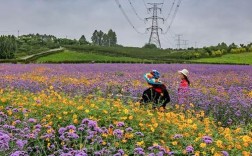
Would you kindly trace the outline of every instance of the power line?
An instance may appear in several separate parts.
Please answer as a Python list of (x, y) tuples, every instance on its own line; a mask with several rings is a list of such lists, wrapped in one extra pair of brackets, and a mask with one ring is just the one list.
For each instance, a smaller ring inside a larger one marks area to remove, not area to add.
[(179, 8), (182, 0), (179, 0), (177, 4), (176, 8), (173, 15), (169, 25), (166, 30), (165, 33), (162, 34), (166, 34), (169, 30), (170, 29), (172, 24), (173, 24), (175, 18)]
[(170, 16), (175, 4), (176, 0), (173, 0), (173, 2), (169, 10), (168, 14), (166, 18), (164, 18), (166, 22)]
[(147, 34), (145, 33), (147, 32), (143, 33), (139, 31), (138, 31), (129, 18), (123, 8), (119, 1), (120, 0), (115, 0), (116, 3), (120, 9), (124, 16), (128, 22), (137, 33), (142, 34)]
[(145, 0), (142, 0), (144, 4), (144, 5), (148, 12), (148, 8), (146, 3)]
[(164, 43), (168, 43), (171, 47), (169, 48), (176, 48), (176, 45), (172, 42), (174, 41), (172, 41), (164, 35), (162, 36), (161, 37), (165, 40), (167, 41)]
[(162, 2), (161, 10), (163, 8), (164, 4), (164, 0)]
[(144, 19), (140, 17), (135, 8), (131, 1), (132, 0), (128, 0), (128, 1), (130, 4), (133, 11), (139, 20), (146, 22), (145, 21)]

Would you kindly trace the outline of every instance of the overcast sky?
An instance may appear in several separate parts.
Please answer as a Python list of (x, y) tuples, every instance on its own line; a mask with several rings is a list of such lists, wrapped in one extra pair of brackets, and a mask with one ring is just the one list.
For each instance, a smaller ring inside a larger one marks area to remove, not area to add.
[[(93, 32), (95, 29), (107, 32), (110, 28), (117, 32), (118, 39), (118, 43), (127, 46), (142, 46), (148, 42), (150, 34), (139, 34), (131, 27), (115, 2), (115, 0), (0, 0), (0, 35), (7, 34), (13, 34), (17, 35), (17, 31), (20, 30), (20, 34), (34, 33), (51, 34), (58, 37), (79, 38), (83, 33), (89, 41)], [(225, 42), (229, 44), (233, 42), (238, 44), (252, 42), (252, 0), (182, 0), (179, 10), (168, 34), (164, 35), (160, 34), (161, 43), (163, 48), (171, 47), (175, 48), (177, 44), (175, 34), (183, 34), (182, 39), (188, 40), (189, 46), (195, 46), (195, 42), (197, 47), (215, 45), (220, 42)], [(139, 19), (134, 13), (130, 5), (128, 0), (120, 0), (121, 4), (134, 26), (141, 32), (145, 33), (145, 28), (150, 26), (150, 22), (145, 23)], [(130, 0), (141, 18), (152, 16), (148, 14), (144, 2), (162, 2), (163, 0)], [(173, 0), (164, 0), (162, 18), (167, 16)], [(169, 20), (164, 24), (160, 21), (160, 26), (165, 30), (169, 24)]]

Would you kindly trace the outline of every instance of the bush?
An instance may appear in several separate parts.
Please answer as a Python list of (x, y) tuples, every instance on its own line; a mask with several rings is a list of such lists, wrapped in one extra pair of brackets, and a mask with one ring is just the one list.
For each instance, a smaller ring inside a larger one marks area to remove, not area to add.
[(246, 52), (246, 48), (238, 48), (234, 49), (231, 49), (231, 53), (242, 53)]

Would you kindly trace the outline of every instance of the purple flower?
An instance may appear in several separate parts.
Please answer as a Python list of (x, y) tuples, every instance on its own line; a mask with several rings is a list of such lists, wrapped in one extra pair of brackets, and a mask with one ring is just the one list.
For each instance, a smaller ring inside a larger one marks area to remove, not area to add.
[(109, 128), (113, 128), (115, 127), (111, 124), (110, 123)]
[(118, 122), (116, 126), (119, 127), (124, 127), (125, 123), (124, 125), (124, 122)]
[(36, 119), (31, 118), (27, 121), (31, 123), (36, 123)]
[(82, 120), (82, 124), (88, 124), (89, 123), (89, 119), (86, 118)]
[(202, 139), (206, 144), (211, 144), (213, 141), (213, 139), (209, 136), (203, 136)]
[(9, 137), (10, 136), (0, 131), (0, 151), (3, 150), (8, 150), (9, 148), (9, 142), (11, 138)]
[(193, 153), (194, 152), (194, 148), (191, 146), (187, 146), (186, 148), (186, 152), (189, 153)]
[(73, 139), (78, 139), (80, 137), (75, 133), (68, 133), (67, 136), (68, 138)]
[(67, 129), (63, 127), (59, 128), (58, 132), (59, 132), (60, 135), (62, 135)]
[(116, 129), (113, 131), (113, 135), (114, 135), (118, 138), (122, 138), (123, 137), (123, 133), (120, 129)]
[(134, 149), (134, 154), (143, 155), (145, 155), (144, 150), (141, 148), (139, 147)]
[(89, 129), (97, 127), (97, 122), (95, 121), (90, 120), (88, 124), (88, 128), (91, 128)]
[(22, 150), (25, 145), (27, 144), (27, 140), (23, 140), (25, 141), (19, 139), (19, 140), (16, 141), (16, 146), (17, 144), (18, 148)]
[(39, 124), (38, 123), (35, 127), (35, 129), (41, 129), (42, 126)]
[(16, 120), (15, 123), (18, 124), (22, 122), (20, 120)]
[(172, 137), (175, 139), (182, 138), (184, 136), (181, 134), (176, 134)]
[(76, 127), (74, 125), (70, 125), (66, 127), (68, 130), (76, 130)]
[(141, 132), (136, 132), (135, 134), (142, 137), (145, 135)]
[(24, 151), (16, 151), (9, 156), (29, 156), (28, 153), (27, 153)]
[(124, 155), (124, 153), (123, 149), (119, 149), (118, 152), (119, 153), (122, 155)]
[(221, 153), (225, 156), (229, 156), (229, 153), (226, 151), (221, 151)]
[(86, 130), (82, 127), (79, 127), (78, 130), (79, 131), (83, 131)]
[(156, 156), (163, 156), (165, 154), (161, 151), (157, 153)]
[(124, 130), (127, 132), (132, 132), (134, 130), (130, 127), (129, 127)]
[(150, 153), (150, 154), (147, 155), (149, 156), (155, 156), (155, 154), (154, 153)]

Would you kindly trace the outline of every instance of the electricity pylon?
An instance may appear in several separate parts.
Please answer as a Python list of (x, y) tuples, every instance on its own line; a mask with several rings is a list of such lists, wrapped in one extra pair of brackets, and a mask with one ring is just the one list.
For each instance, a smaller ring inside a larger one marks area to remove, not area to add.
[(152, 26), (146, 29), (149, 30), (151, 29), (151, 32), (149, 40), (149, 44), (154, 44), (159, 48), (161, 48), (161, 45), (159, 37), (159, 30), (163, 31), (161, 30), (163, 29), (159, 27), (158, 24), (158, 20), (162, 20), (164, 23), (164, 18), (159, 17), (158, 15), (158, 11), (159, 9), (161, 14), (162, 8), (157, 6), (164, 4), (162, 3), (149, 3), (147, 4), (152, 5), (152, 7), (147, 9), (149, 10), (148, 11), (152, 12), (152, 16), (144, 19), (148, 20), (147, 21), (151, 19), (152, 21)]

